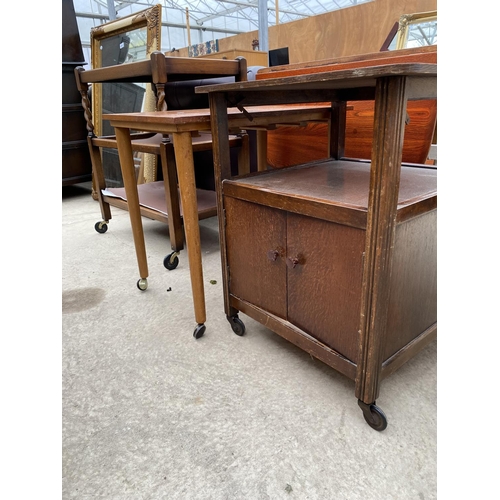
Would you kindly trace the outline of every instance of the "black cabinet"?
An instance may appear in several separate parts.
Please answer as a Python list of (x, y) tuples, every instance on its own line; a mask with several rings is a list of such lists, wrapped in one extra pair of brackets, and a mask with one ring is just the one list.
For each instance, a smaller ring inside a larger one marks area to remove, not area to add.
[(62, 182), (64, 186), (92, 180), (92, 172), (90, 156), (86, 137), (87, 133), (83, 110), (80, 94), (77, 89), (74, 73), (74, 67), (85, 64), (73, 3), (72, 0), (62, 0), (62, 7)]

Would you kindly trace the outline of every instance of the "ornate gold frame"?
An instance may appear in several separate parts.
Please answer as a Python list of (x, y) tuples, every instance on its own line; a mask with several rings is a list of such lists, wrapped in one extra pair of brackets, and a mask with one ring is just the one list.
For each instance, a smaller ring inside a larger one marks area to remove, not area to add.
[[(133, 31), (146, 29), (146, 58), (150, 57), (151, 53), (157, 50), (161, 50), (161, 3), (150, 8), (96, 27), (92, 28), (90, 33), (91, 53), (91, 69), (102, 67), (100, 44), (104, 39), (113, 37)], [(97, 136), (102, 135), (103, 126), (102, 121), (102, 84), (92, 84), (92, 112), (95, 132)], [(155, 164), (156, 158), (148, 153), (145, 157), (144, 176), (146, 181), (155, 180)], [(148, 83), (145, 96), (144, 111), (155, 111), (155, 97), (150, 85)]]
[(406, 14), (401, 16), (399, 21), (399, 25), (396, 42), (396, 50), (405, 48), (407, 44), (409, 35), (410, 27), (415, 24), (419, 24), (433, 21), (437, 20), (437, 11), (431, 11), (427, 12), (418, 13), (410, 14)]

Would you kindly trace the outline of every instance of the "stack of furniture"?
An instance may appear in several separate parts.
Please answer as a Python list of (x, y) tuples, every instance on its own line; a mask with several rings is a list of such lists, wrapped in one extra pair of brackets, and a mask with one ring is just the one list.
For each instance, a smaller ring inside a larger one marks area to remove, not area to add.
[[(194, 79), (206, 79), (212, 82), (216, 79), (224, 77), (243, 82), (247, 77), (246, 61), (242, 58), (235, 60), (198, 60), (190, 58), (165, 57), (163, 53), (155, 51), (148, 60), (88, 70), (80, 66), (75, 69), (75, 77), (81, 97), (88, 133), (88, 148), (91, 154), (94, 182), (103, 220), (96, 223), (94, 228), (101, 233), (106, 232), (111, 218), (111, 205), (128, 211), (129, 205), (125, 188), (109, 188), (106, 184), (101, 155), (104, 148), (117, 150), (118, 144), (115, 135), (95, 136), (89, 96), (89, 84), (106, 82), (129, 84), (133, 82), (141, 82), (153, 84), (156, 97), (156, 110), (166, 110), (168, 102), (175, 104), (182, 92), (180, 84), (184, 83), (194, 96)], [(138, 201), (140, 208), (140, 215), (168, 224), (172, 252), (165, 257), (164, 266), (170, 270), (177, 268), (179, 252), (184, 248), (184, 234), (182, 226), (183, 215), (178, 193), (173, 144), (167, 134), (138, 132), (133, 135), (132, 148), (134, 152), (151, 153), (160, 156), (163, 176), (161, 181), (140, 184), (138, 188)], [(198, 219), (202, 219), (216, 215), (215, 192), (198, 188)], [(192, 138), (193, 151), (203, 151), (212, 149), (212, 138), (209, 132), (202, 135), (196, 133)], [(242, 149), (242, 158), (248, 159), (248, 138), (243, 134), (229, 137), (231, 147)], [(139, 262), (140, 276), (137, 285), (140, 290), (147, 290), (147, 263), (141, 258)], [(134, 238), (143, 241), (142, 234), (134, 234)], [(137, 182), (135, 176), (123, 182)]]

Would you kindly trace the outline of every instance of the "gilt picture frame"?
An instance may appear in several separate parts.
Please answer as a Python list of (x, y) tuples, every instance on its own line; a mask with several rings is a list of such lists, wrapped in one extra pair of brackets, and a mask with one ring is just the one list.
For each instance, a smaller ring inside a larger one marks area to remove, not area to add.
[[(124, 64), (150, 58), (152, 51), (161, 50), (161, 5), (158, 4), (147, 9), (109, 22), (92, 28), (90, 33), (91, 53), (91, 65), (93, 69), (119, 64)], [(108, 124), (103, 122), (102, 118), (103, 110), (109, 112), (112, 107), (102, 100), (110, 96), (109, 88), (121, 84), (105, 83), (106, 84), (92, 84), (92, 110), (93, 120), (96, 136), (109, 135), (114, 133)], [(126, 109), (126, 103), (124, 103), (125, 108), (118, 110), (122, 112), (143, 111), (155, 111), (155, 96), (150, 84), (138, 84), (135, 109)], [(156, 170), (156, 156), (144, 153), (141, 180), (147, 182), (155, 180)], [(105, 160), (103, 156), (103, 166), (106, 170)]]

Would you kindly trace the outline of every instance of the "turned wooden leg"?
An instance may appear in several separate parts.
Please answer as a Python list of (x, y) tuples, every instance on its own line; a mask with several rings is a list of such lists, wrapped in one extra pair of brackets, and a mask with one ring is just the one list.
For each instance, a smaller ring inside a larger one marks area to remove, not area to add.
[(100, 207), (103, 221), (108, 222), (111, 218), (111, 214), (110, 205), (103, 200), (102, 190), (106, 189), (105, 177), (102, 162), (100, 148), (93, 145), (91, 137), (87, 137), (88, 142), (92, 167), (92, 179), (93, 197), (98, 200)]

